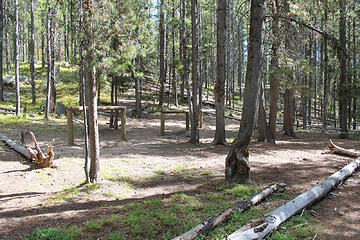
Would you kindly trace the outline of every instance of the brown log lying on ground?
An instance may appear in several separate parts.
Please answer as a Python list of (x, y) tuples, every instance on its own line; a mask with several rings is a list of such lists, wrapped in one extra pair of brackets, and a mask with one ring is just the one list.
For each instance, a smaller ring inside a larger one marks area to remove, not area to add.
[(303, 209), (310, 206), (317, 201), (323, 197), (342, 182), (354, 172), (360, 165), (360, 158), (358, 158), (350, 163), (340, 170), (324, 180), (324, 181), (314, 186), (307, 191), (290, 201), (283, 205), (266, 215), (262, 218), (256, 220), (251, 223), (244, 226), (233, 233), (226, 238), (228, 240), (235, 240), (264, 239), (277, 228), (281, 224), (294, 215), (299, 212)]
[(39, 146), (34, 134), (31, 131), (29, 132), (31, 136), (35, 146), (35, 151), (30, 148), (27, 148), (32, 158), (32, 159), (35, 163), (37, 165), (41, 167), (52, 167), (53, 165), (53, 160), (54, 156), (53, 147), (54, 140), (51, 142), (47, 148), (46, 153), (46, 155), (44, 155)]
[(331, 153), (335, 153), (343, 155), (346, 155), (354, 157), (360, 157), (360, 151), (359, 151), (352, 149), (346, 149), (338, 146), (333, 143), (331, 139), (329, 141), (328, 149), (329, 149)]
[(33, 162), (37, 165), (41, 167), (49, 167), (53, 166), (53, 160), (54, 156), (53, 147), (53, 140), (50, 144), (47, 149), (46, 154), (47, 155), (43, 154), (39, 146), (33, 133), (30, 130), (30, 135), (31, 135), (35, 145), (35, 150), (31, 149), (32, 148), (27, 148), (13, 141), (9, 138), (3, 134), (0, 133), (0, 140), (6, 143), (10, 148), (19, 153), (23, 156), (28, 160)]
[(1, 141), (2, 141), (10, 148), (14, 150), (19, 153), (26, 158), (26, 159), (31, 161), (32, 159), (32, 158), (29, 152), (25, 146), (20, 145), (13, 141), (5, 135), (0, 133), (0, 137)]
[(265, 189), (249, 198), (246, 200), (237, 202), (233, 207), (227, 209), (220, 213), (213, 215), (209, 217), (205, 220), (192, 229), (185, 233), (180, 236), (174, 238), (173, 240), (191, 240), (202, 234), (206, 234), (213, 229), (219, 224), (228, 221), (232, 215), (236, 212), (243, 212), (247, 210), (252, 206), (260, 202), (268, 196), (273, 192), (278, 190), (279, 188), (283, 189), (285, 186), (285, 184), (274, 184), (265, 188)]

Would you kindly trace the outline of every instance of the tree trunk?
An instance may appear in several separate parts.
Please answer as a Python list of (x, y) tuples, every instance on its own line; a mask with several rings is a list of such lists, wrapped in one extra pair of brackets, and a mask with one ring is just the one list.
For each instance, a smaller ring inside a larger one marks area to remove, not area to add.
[(36, 102), (35, 80), (35, 59), (34, 54), (35, 50), (34, 31), (34, 15), (33, 11), (34, 7), (34, 3), (33, 0), (30, 0), (30, 19), (31, 17), (30, 30), (31, 34), (30, 35), (30, 44), (29, 48), (30, 56), (30, 63), (31, 79), (32, 97), (32, 104), (35, 104)]
[(4, 5), (5, 19), (4, 17), (6, 29), (5, 30), (5, 55), (6, 67), (6, 71), (9, 75), (11, 70), (11, 65), (10, 61), (11, 57), (10, 46), (10, 36), (9, 38), (10, 26), (11, 26), (9, 18), (9, 1), (11, 0), (4, 0)]
[(55, 45), (56, 31), (56, 17), (57, 11), (55, 6), (53, 9), (52, 7), (51, 19), (50, 32), (50, 36), (51, 56), (51, 79), (50, 83), (51, 87), (51, 111), (52, 113), (56, 113), (56, 86), (55, 82), (56, 76), (56, 61), (55, 63), (56, 57), (56, 49)]
[(190, 142), (194, 144), (199, 143), (199, 127), (198, 129), (199, 121), (200, 108), (199, 99), (199, 80), (198, 71), (199, 67), (198, 44), (198, 4), (197, 0), (191, 0), (191, 14), (192, 36), (192, 107), (191, 135)]
[(225, 113), (224, 106), (225, 68), (226, 70), (225, 63), (225, 56), (226, 52), (225, 48), (226, 36), (225, 38), (226, 28), (226, 0), (218, 0), (218, 8), (216, 13), (217, 15), (217, 25), (216, 23), (217, 29), (217, 66), (216, 70), (217, 72), (217, 76), (215, 85), (214, 90), (215, 103), (216, 113), (216, 127), (215, 136), (212, 145), (220, 144), (223, 145), (227, 145), (225, 134), (225, 119), (224, 117)]
[(136, 104), (135, 102), (136, 108), (136, 116), (139, 117), (140, 117), (142, 113), (141, 104), (141, 92), (140, 79), (139, 77), (135, 77), (134, 70), (131, 74), (133, 79), (135, 83), (135, 98)]
[(258, 141), (263, 141), (261, 142), (267, 143), (268, 139), (267, 138), (267, 128), (268, 128), (266, 119), (265, 102), (265, 95), (264, 91), (265, 87), (265, 79), (263, 79), (263, 80), (260, 84), (259, 104), (258, 111), (258, 119), (257, 123), (258, 137)]
[[(329, 80), (328, 75), (329, 77), (328, 68), (328, 52), (327, 39), (324, 35), (323, 38), (323, 53), (324, 59), (323, 66), (323, 73), (324, 83), (323, 81), (324, 86), (323, 105), (322, 126), (322, 133), (325, 134), (327, 130), (328, 107), (329, 86)], [(323, 26), (327, 26), (327, 15), (328, 13), (327, 4), (324, 4), (324, 21)], [(325, 27), (324, 31), (327, 31), (327, 28)]]
[(264, 37), (265, 19), (264, 15), (265, 5), (266, 5), (264, 0), (251, 0), (250, 21), (250, 29), (246, 78), (242, 116), (240, 127), (237, 138), (233, 143), (226, 159), (225, 179), (229, 182), (234, 182), (244, 184), (250, 181), (249, 151), (249, 146), (257, 118), (260, 83), (262, 72), (263, 57), (264, 47), (263, 43)]
[[(353, 66), (354, 70), (353, 75), (353, 79), (354, 85), (357, 78), (357, 71), (358, 71), (356, 67), (357, 63), (356, 46), (356, 35), (355, 37), (356, 31), (356, 20), (355, 22), (356, 17), (354, 17), (353, 22), (353, 51), (352, 49), (353, 57)], [(358, 98), (355, 96), (353, 99), (353, 129), (356, 130), (357, 126), (357, 102)], [(355, 4), (354, 7), (355, 9)]]
[[(285, 87), (284, 98), (284, 104), (283, 125), (283, 129), (285, 133), (285, 135), (287, 135), (291, 137), (295, 137), (295, 133), (293, 128), (295, 113), (295, 89), (291, 86), (287, 86)], [(287, 36), (285, 40), (285, 47), (289, 55), (291, 52), (291, 36)], [(290, 6), (288, 0), (284, 0), (284, 4), (285, 14), (290, 14)], [(286, 19), (285, 23), (285, 27), (289, 32), (290, 28), (290, 21)], [(296, 76), (295, 73), (290, 73), (294, 75), (292, 76), (288, 76), (290, 80), (292, 77), (295, 80), (294, 76)]]
[(180, 37), (179, 54), (181, 62), (183, 65), (183, 67), (180, 72), (181, 76), (180, 93), (180, 99), (182, 105), (185, 101), (185, 71), (184, 67), (186, 59), (184, 59), (184, 52), (183, 54), (184, 48), (185, 43), (186, 45), (185, 36), (185, 1), (181, 1), (180, 6), (180, 17), (181, 21), (180, 30)]
[[(87, 95), (86, 82), (84, 75), (84, 57), (83, 50), (84, 48), (82, 40), (79, 47), (80, 61), (80, 89), (79, 93), (81, 97), (80, 98), (80, 104), (83, 108), (84, 129), (85, 141), (85, 153), (84, 170), (86, 181), (88, 184), (90, 181), (89, 165), (90, 159), (89, 135), (89, 121), (88, 108), (86, 107), (87, 103), (86, 99), (88, 99)], [(83, 0), (80, 0), (80, 13), (81, 11), (80, 18), (80, 22), (79, 24), (82, 29), (83, 23)]]
[(3, 15), (4, 17), (3, 10), (3, 0), (0, 0), (0, 51), (1, 55), (0, 60), (0, 101), (4, 101), (3, 88), (4, 88), (3, 79)]
[[(172, 26), (172, 88), (173, 102), (175, 106), (178, 106), (177, 87), (176, 73), (175, 68), (176, 68), (175, 51), (175, 34), (176, 36), (175, 26)], [(173, 1), (172, 16), (173, 20), (175, 20), (175, 1)]]
[(15, 19), (14, 26), (15, 29), (14, 34), (14, 45), (15, 49), (14, 52), (15, 72), (15, 81), (16, 87), (15, 91), (16, 99), (16, 115), (19, 115), (20, 113), (20, 94), (19, 75), (19, 31), (18, 12), (18, 0), (14, 0), (14, 15)]
[(65, 62), (69, 62), (69, 37), (68, 24), (67, 13), (65, 12), (63, 16), (64, 18), (64, 50), (65, 58)]
[(244, 56), (244, 46), (243, 23), (243, 19), (241, 18), (240, 17), (239, 22), (238, 45), (238, 55), (239, 53), (238, 62), (238, 71), (237, 75), (238, 79), (239, 95), (239, 100), (242, 100), (242, 86), (244, 73), (243, 75)]
[[(47, 80), (46, 97), (45, 116), (46, 121), (47, 120), (49, 116), (50, 109), (50, 105), (51, 87), (51, 42), (50, 38), (51, 16), (51, 8), (48, 9), (46, 24), (46, 33), (47, 39), (46, 37), (47, 47), (46, 46), (47, 54)], [(47, 6), (49, 1), (47, 0)]]
[(89, 139), (90, 161), (90, 167), (89, 176), (90, 182), (95, 183), (99, 180), (99, 171), (100, 153), (99, 140), (98, 117), (97, 111), (96, 90), (95, 67), (93, 66), (95, 59), (95, 44), (93, 32), (94, 31), (94, 27), (93, 4), (92, 0), (86, 0), (84, 3), (84, 34), (84, 38), (86, 49), (85, 63), (88, 89), (87, 88), (88, 94), (89, 120)]
[(165, 73), (165, 68), (164, 63), (165, 65), (164, 52), (164, 0), (160, 0), (160, 13), (159, 32), (159, 41), (160, 61), (160, 73), (159, 80), (160, 84), (159, 101), (159, 107), (161, 107), (163, 106), (164, 98), (164, 87), (165, 77), (166, 71)]
[(285, 91), (284, 96), (284, 107), (283, 126), (285, 134), (286, 135), (290, 137), (296, 137), (293, 127), (295, 111), (295, 93), (294, 95), (295, 90), (291, 88), (287, 88)]
[(346, 92), (347, 74), (345, 50), (346, 48), (346, 30), (345, 15), (346, 1), (344, 0), (339, 0), (340, 13), (339, 32), (339, 36), (340, 48), (338, 51), (338, 55), (340, 67), (339, 89), (339, 109), (340, 127), (342, 132), (347, 132), (347, 101)]
[(273, 39), (271, 49), (272, 53), (270, 63), (270, 101), (269, 120), (269, 124), (267, 134), (268, 132), (268, 140), (275, 144), (276, 134), (276, 124), (278, 107), (279, 89), (279, 77), (277, 72), (279, 67), (278, 60), (278, 51), (280, 43), (279, 28), (279, 0), (274, 0), (273, 5), (272, 32)]

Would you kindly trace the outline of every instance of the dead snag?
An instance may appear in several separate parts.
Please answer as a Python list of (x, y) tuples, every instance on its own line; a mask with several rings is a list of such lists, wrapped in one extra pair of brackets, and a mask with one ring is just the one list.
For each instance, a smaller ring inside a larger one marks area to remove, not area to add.
[(46, 153), (46, 155), (42, 152), (39, 146), (34, 134), (31, 131), (29, 132), (31, 136), (35, 146), (35, 150), (31, 149), (32, 148), (27, 148), (32, 159), (38, 167), (52, 167), (53, 165), (53, 160), (54, 156), (53, 147), (54, 140), (51, 142), (47, 148)]
[(348, 177), (352, 175), (356, 169), (360, 167), (360, 157), (355, 160), (347, 165), (339, 171), (330, 176), (320, 183), (314, 186), (307, 191), (295, 198), (284, 204), (260, 219), (244, 226), (233, 233), (225, 239), (231, 240), (235, 240), (243, 239), (241, 240), (258, 239), (264, 239), (276, 229), (281, 224), (294, 215), (299, 212), (303, 209), (310, 206), (326, 195), (328, 193), (334, 188), (336, 187)]
[(247, 210), (252, 206), (260, 202), (268, 196), (273, 192), (278, 190), (280, 188), (284, 188), (286, 184), (274, 184), (269, 186), (260, 192), (254, 195), (246, 200), (237, 202), (233, 207), (227, 209), (222, 212), (211, 216), (196, 226), (192, 229), (185, 233), (180, 236), (174, 238), (173, 240), (190, 240), (194, 239), (201, 234), (205, 234), (209, 232), (213, 229), (219, 224), (228, 221), (234, 212), (243, 212)]
[(330, 138), (328, 148), (329, 149), (331, 153), (335, 153), (339, 154), (344, 155), (355, 157), (360, 157), (360, 151), (359, 151), (352, 149), (346, 149), (341, 147), (334, 144)]

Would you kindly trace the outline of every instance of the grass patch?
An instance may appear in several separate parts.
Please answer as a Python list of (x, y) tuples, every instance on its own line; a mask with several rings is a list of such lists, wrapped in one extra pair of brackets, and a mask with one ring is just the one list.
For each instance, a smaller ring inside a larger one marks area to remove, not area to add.
[(0, 124), (7, 125), (18, 124), (22, 124), (29, 123), (30, 121), (30, 119), (23, 117), (18, 116), (10, 114), (6, 115), (0, 115)]
[(81, 233), (81, 229), (75, 225), (70, 228), (63, 228), (59, 227), (55, 228), (45, 228), (47, 229), (36, 228), (32, 234), (28, 235), (25, 236), (25, 240), (76, 240), (80, 234)]
[(104, 226), (109, 225), (113, 225), (117, 223), (120, 219), (120, 216), (118, 215), (112, 215), (109, 217), (107, 217), (96, 220), (92, 219), (93, 220), (88, 220), (83, 223), (87, 228), (90, 231), (97, 231), (101, 230)]
[(253, 185), (232, 184), (231, 184), (230, 184), (229, 188), (225, 190), (225, 192), (234, 196), (234, 197), (238, 197), (244, 199), (248, 198), (260, 190), (259, 189), (257, 186)]

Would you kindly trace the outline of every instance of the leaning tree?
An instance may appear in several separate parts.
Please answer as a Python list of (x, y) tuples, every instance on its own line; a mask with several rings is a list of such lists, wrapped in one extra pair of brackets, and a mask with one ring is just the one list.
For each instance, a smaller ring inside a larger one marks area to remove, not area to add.
[(250, 27), (247, 66), (244, 99), (240, 127), (237, 138), (232, 144), (230, 151), (226, 159), (225, 179), (229, 182), (234, 182), (244, 184), (250, 180), (249, 151), (249, 146), (257, 118), (260, 82), (263, 62), (263, 58), (264, 46), (263, 42), (264, 38), (265, 17), (264, 16), (265, 0), (251, 0), (250, 21)]

